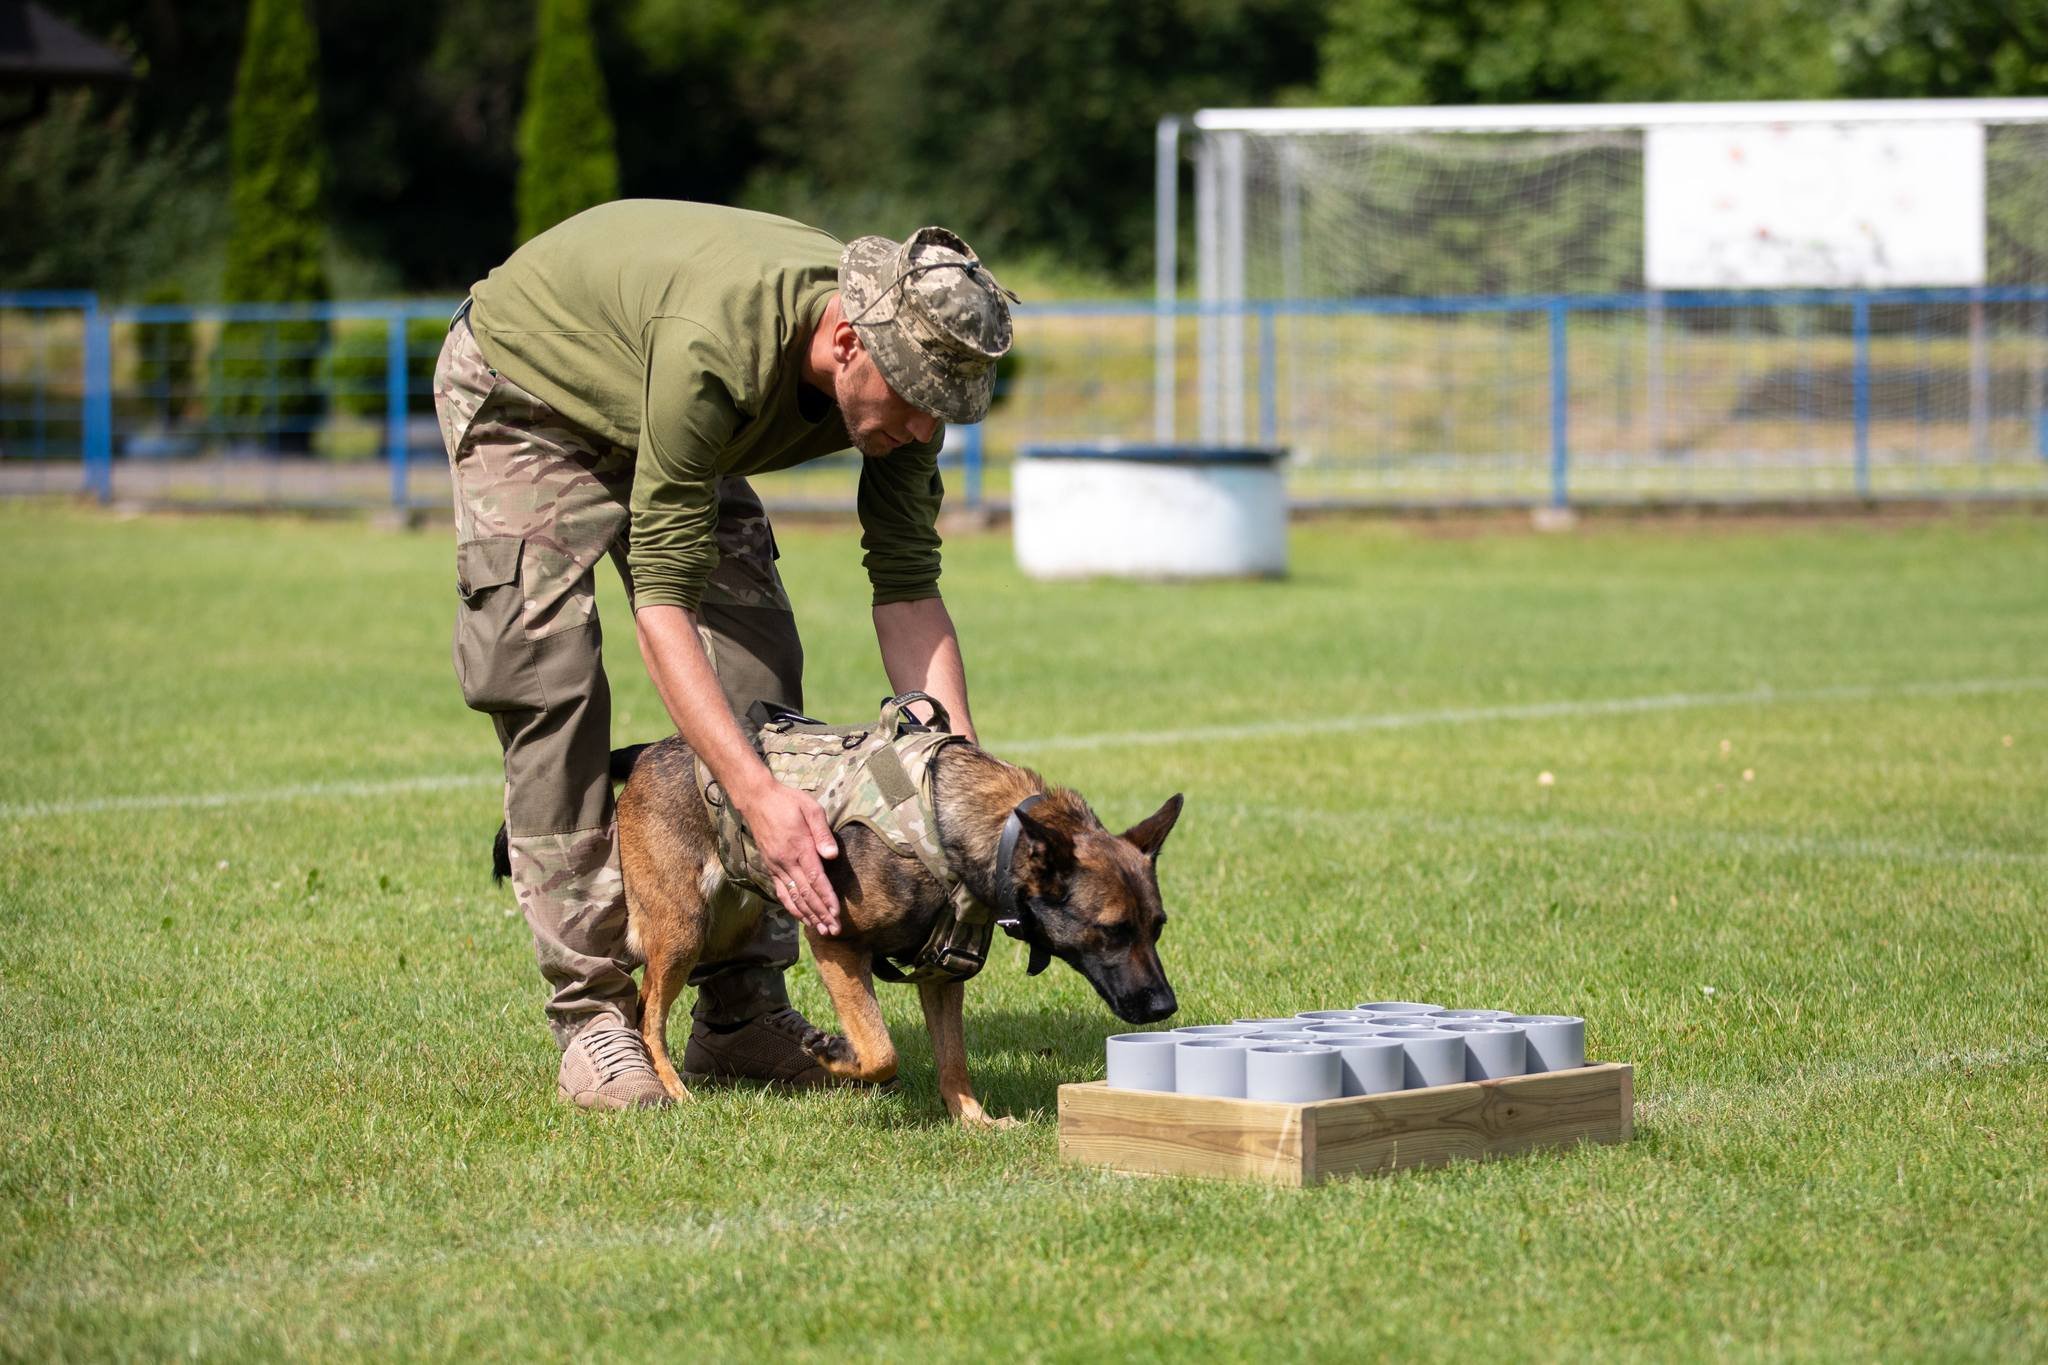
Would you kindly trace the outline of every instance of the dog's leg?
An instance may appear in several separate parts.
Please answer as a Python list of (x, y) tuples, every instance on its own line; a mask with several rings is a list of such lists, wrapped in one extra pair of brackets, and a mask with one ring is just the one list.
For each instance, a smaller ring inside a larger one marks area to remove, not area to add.
[(687, 979), (692, 964), (678, 959), (672, 952), (649, 956), (643, 977), (641, 991), (641, 1032), (658, 1077), (669, 1096), (678, 1101), (689, 1099), (689, 1093), (674, 1066), (667, 1047), (666, 1030), (669, 1011)]
[(987, 1114), (972, 1092), (967, 1069), (963, 1017), (964, 983), (956, 981), (919, 982), (920, 999), (932, 1043), (940, 1094), (950, 1114), (965, 1126), (1005, 1129), (1018, 1126), (1019, 1120), (1012, 1117), (994, 1118)]
[(681, 877), (651, 877), (627, 881), (630, 947), (646, 961), (640, 989), (640, 1031), (661, 1084), (672, 1099), (683, 1100), (690, 1096), (674, 1066), (668, 1050), (666, 1032), (669, 1013), (701, 951), (703, 939), (704, 899), (700, 887)]
[(822, 937), (807, 928), (806, 935), (822, 981), (837, 1013), (843, 1037), (818, 1032), (816, 1038), (806, 1038), (804, 1046), (837, 1078), (881, 1085), (896, 1077), (897, 1056), (874, 993), (869, 954), (838, 941)]

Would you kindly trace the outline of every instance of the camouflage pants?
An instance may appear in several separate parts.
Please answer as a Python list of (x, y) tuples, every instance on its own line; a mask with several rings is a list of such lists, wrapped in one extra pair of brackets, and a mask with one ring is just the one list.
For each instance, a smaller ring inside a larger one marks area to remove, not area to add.
[[(635, 988), (609, 778), (610, 701), (595, 594), (595, 565), (610, 555), (632, 597), (627, 545), (633, 454), (565, 421), (535, 396), (489, 368), (464, 317), (452, 325), (435, 370), (434, 398), (453, 474), (458, 593), (453, 660), (467, 705), (492, 717), (505, 761), (505, 809), (515, 895), (533, 935), (540, 971), (550, 990), (547, 1020), (561, 1046), (601, 1014), (637, 1024)], [(700, 637), (736, 716), (758, 698), (801, 707), (802, 648), (776, 567), (774, 540), (763, 506), (743, 479), (721, 482), (716, 536), (721, 556), (699, 606)], [(698, 966), (696, 1015), (718, 1024), (747, 1020), (787, 1002), (782, 974), (797, 956), (795, 923), (772, 905), (753, 939), (728, 960)]]

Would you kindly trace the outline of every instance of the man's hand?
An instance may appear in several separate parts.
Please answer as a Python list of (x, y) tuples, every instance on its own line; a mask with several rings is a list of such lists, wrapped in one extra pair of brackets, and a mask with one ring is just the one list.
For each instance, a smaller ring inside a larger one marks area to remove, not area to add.
[(763, 769), (765, 781), (736, 802), (770, 872), (777, 901), (803, 923), (822, 935), (833, 936), (839, 931), (838, 901), (820, 860), (837, 856), (838, 848), (819, 803), (808, 794), (775, 782)]
[(825, 936), (839, 932), (838, 902), (819, 860), (837, 856), (838, 848), (819, 804), (812, 797), (777, 782), (744, 736), (730, 710), (700, 640), (695, 612), (675, 606), (649, 605), (637, 610), (635, 620), (641, 651), (651, 677), (682, 737), (722, 786), (745, 819), (773, 879), (776, 901), (807, 925)]

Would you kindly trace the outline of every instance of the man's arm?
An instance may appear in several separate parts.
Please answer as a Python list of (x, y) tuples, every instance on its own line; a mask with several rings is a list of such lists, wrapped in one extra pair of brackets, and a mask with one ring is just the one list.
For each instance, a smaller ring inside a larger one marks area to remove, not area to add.
[(636, 631), (644, 663), (676, 727), (699, 761), (704, 762), (743, 816), (777, 884), (777, 900), (810, 927), (826, 935), (838, 933), (838, 902), (819, 860), (837, 856), (837, 846), (818, 803), (808, 795), (777, 782), (744, 737), (732, 715), (697, 632), (696, 612), (673, 605), (648, 605), (635, 612)]
[(696, 604), (715, 563), (717, 451), (729, 443), (743, 418), (732, 396), (746, 381), (723, 346), (697, 323), (665, 316), (650, 323), (642, 340), (648, 366), (643, 402), (642, 435), (631, 499), (631, 568), (638, 603), (634, 621), (643, 660), (676, 727), (742, 814), (775, 883), (775, 899), (804, 923), (825, 935), (838, 931), (838, 903), (819, 859), (837, 854), (836, 843), (814, 798), (777, 783), (743, 736), (729, 709), (698, 634)]
[(969, 708), (964, 666), (956, 631), (942, 598), (931, 597), (916, 600), (879, 604), (873, 608), (874, 625), (886, 673), (895, 693), (917, 690), (929, 693), (947, 708), (955, 732), (979, 743)]

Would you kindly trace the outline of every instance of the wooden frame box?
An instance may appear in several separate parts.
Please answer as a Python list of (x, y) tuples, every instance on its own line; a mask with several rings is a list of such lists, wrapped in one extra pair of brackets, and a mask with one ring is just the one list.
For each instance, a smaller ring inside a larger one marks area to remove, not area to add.
[(1132, 1172), (1245, 1179), (1308, 1187), (1333, 1177), (1371, 1174), (1511, 1155), (1543, 1147), (1628, 1141), (1633, 1131), (1632, 1065), (1600, 1063), (1570, 1070), (1300, 1104), (1113, 1089), (1100, 1082), (1061, 1085), (1058, 1093), (1060, 1159)]

